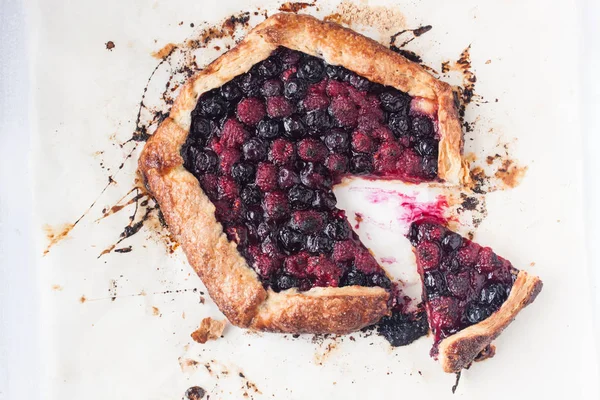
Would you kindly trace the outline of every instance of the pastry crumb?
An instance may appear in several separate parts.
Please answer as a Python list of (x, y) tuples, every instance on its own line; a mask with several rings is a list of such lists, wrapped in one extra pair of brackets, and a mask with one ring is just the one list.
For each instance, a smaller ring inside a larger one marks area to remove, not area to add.
[(223, 332), (225, 325), (225, 321), (219, 321), (208, 317), (203, 319), (199, 328), (191, 334), (192, 339), (197, 342), (203, 344), (210, 340), (215, 340), (219, 338)]
[(62, 291), (63, 289), (63, 287), (61, 285), (55, 284), (51, 286), (51, 289), (54, 291)]
[(158, 308), (154, 306), (152, 306), (152, 313), (154, 316), (158, 316), (160, 315), (160, 311), (159, 308)]
[(113, 41), (109, 41), (105, 43), (105, 46), (107, 50), (111, 51), (113, 51), (111, 50), (115, 48), (115, 44)]
[(390, 7), (378, 6), (372, 6), (365, 4), (356, 4), (352, 1), (348, 0), (343, 0), (337, 7), (333, 13), (325, 17), (324, 20), (352, 26), (362, 26), (375, 28), (380, 33), (382, 37), (390, 36), (393, 32), (397, 31), (405, 26), (405, 17), (398, 9)]

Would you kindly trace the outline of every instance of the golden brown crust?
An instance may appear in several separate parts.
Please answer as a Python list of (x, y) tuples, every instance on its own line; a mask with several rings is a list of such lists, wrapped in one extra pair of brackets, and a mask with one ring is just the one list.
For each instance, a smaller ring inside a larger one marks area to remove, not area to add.
[(439, 359), (445, 372), (455, 373), (470, 365), (479, 354), (483, 350), (511, 323), (522, 309), (533, 302), (541, 290), (543, 285), (538, 277), (528, 274), (524, 271), (520, 271), (508, 298), (499, 310), (483, 321), (469, 327), (439, 342)]
[(167, 119), (162, 124), (146, 145), (138, 163), (149, 189), (160, 205), (170, 230), (180, 241), (190, 263), (203, 281), (216, 304), (233, 324), (256, 329), (291, 332), (339, 333), (352, 331), (373, 323), (389, 312), (387, 302), (389, 296), (386, 290), (366, 287), (314, 289), (306, 293), (265, 291), (257, 276), (237, 250), (235, 243), (228, 241), (214, 215), (214, 207), (201, 189), (195, 177), (185, 169), (179, 152), (189, 132), (192, 112), (200, 95), (222, 85), (238, 75), (247, 72), (254, 64), (265, 59), (280, 45), (324, 58), (329, 63), (343, 66), (375, 82), (395, 87), (412, 95), (436, 104), (440, 133), (439, 177), (450, 183), (459, 183), (461, 175), (461, 131), (451, 89), (448, 85), (434, 78), (419, 66), (373, 41), (339, 25), (321, 21), (309, 16), (292, 14), (276, 14), (260, 24), (233, 49), (221, 56), (184, 85)]
[(296, 333), (334, 333), (341, 334), (351, 332), (375, 323), (385, 315), (389, 313), (388, 302), (390, 294), (382, 288), (369, 288), (357, 286), (351, 286), (340, 288), (314, 288), (301, 294), (294, 289), (278, 293), (271, 292), (266, 302), (259, 308), (258, 313), (252, 322), (251, 328), (266, 331)]

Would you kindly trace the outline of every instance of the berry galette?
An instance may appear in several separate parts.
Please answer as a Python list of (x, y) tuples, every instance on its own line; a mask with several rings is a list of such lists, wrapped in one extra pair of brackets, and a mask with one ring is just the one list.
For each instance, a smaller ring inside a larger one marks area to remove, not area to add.
[(434, 345), (431, 354), (434, 358), (438, 358), (446, 372), (457, 372), (466, 367), (511, 323), (520, 310), (535, 300), (542, 288), (542, 283), (539, 278), (518, 270), (507, 260), (497, 255), (488, 247), (483, 247), (463, 237), (430, 218), (412, 223), (408, 237), (414, 247), (418, 270), (422, 278), (423, 288), (423, 298), (428, 316), (429, 324), (434, 336)]
[(303, 15), (276, 14), (257, 26), (236, 46), (202, 70), (183, 87), (169, 115), (146, 145), (138, 163), (150, 193), (157, 199), (171, 232), (175, 235), (215, 303), (233, 324), (251, 329), (297, 333), (346, 333), (374, 324), (397, 307), (398, 289), (352, 230), (343, 211), (337, 208), (332, 186), (349, 176), (366, 176), (375, 179), (396, 179), (412, 183), (433, 182), (459, 186), (469, 175), (461, 157), (462, 135), (455, 96), (449, 85), (434, 78), (421, 67), (377, 43), (346, 28)]

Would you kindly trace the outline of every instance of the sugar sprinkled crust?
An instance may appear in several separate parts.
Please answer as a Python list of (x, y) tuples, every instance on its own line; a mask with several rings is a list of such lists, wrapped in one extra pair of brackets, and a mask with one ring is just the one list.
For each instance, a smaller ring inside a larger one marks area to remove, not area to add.
[(266, 58), (280, 45), (322, 58), (330, 64), (341, 65), (375, 82), (395, 87), (421, 100), (437, 113), (440, 134), (438, 172), (440, 178), (451, 184), (460, 183), (466, 176), (461, 157), (462, 135), (453, 93), (449, 85), (436, 79), (419, 66), (374, 41), (336, 24), (321, 21), (310, 16), (291, 14), (276, 14), (257, 26), (234, 48), (221, 56), (184, 85), (167, 119), (162, 123), (146, 145), (139, 160), (139, 167), (150, 191), (158, 201), (170, 230), (180, 241), (190, 263), (205, 284), (212, 299), (232, 323), (238, 326), (278, 332), (344, 333), (353, 331), (374, 323), (389, 312), (389, 293), (381, 288), (356, 287), (314, 289), (303, 293), (292, 290), (279, 293), (264, 289), (257, 276), (237, 250), (235, 243), (228, 240), (214, 214), (215, 208), (201, 188), (196, 178), (184, 168), (180, 150), (189, 132), (192, 112), (200, 95), (222, 85)]
[(502, 332), (515, 318), (522, 309), (533, 302), (542, 289), (542, 281), (537, 277), (529, 274), (524, 271), (520, 271), (508, 298), (496, 312), (486, 319), (476, 324), (466, 328), (443, 340), (439, 344), (439, 353), (438, 358), (445, 372), (458, 372), (469, 366), (480, 353), (495, 339), (499, 336)]

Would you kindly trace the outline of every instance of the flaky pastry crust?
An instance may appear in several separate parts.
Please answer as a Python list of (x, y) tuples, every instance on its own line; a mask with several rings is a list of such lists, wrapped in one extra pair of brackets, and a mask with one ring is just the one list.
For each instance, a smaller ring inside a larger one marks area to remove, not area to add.
[(495, 339), (499, 336), (502, 332), (515, 318), (522, 309), (534, 301), (541, 290), (543, 285), (541, 280), (537, 277), (529, 274), (524, 271), (520, 271), (508, 297), (499, 310), (486, 319), (476, 324), (466, 328), (449, 337), (442, 340), (439, 344), (439, 353), (438, 358), (445, 372), (452, 373), (459, 372), (470, 365), (479, 354)]
[(190, 130), (192, 112), (200, 95), (224, 84), (266, 58), (280, 45), (322, 58), (330, 64), (341, 65), (374, 82), (395, 87), (409, 94), (427, 106), (429, 112), (437, 113), (440, 138), (439, 147), (438, 176), (444, 181), (454, 184), (461, 182), (466, 175), (461, 156), (462, 136), (454, 94), (449, 85), (434, 78), (421, 67), (368, 38), (333, 23), (324, 22), (309, 16), (283, 13), (270, 17), (251, 31), (237, 46), (214, 61), (184, 85), (167, 118), (148, 141), (139, 160), (139, 168), (145, 178), (148, 189), (158, 201), (170, 230), (178, 239), (190, 263), (205, 284), (212, 299), (231, 322), (237, 326), (269, 331), (300, 333), (341, 333), (350, 332), (374, 323), (389, 312), (389, 293), (381, 288), (355, 287), (333, 288), (317, 288), (301, 293), (293, 289), (279, 293), (264, 289), (257, 276), (237, 250), (235, 243), (229, 242), (214, 214), (215, 208), (202, 190), (196, 178), (184, 168), (180, 150)]

